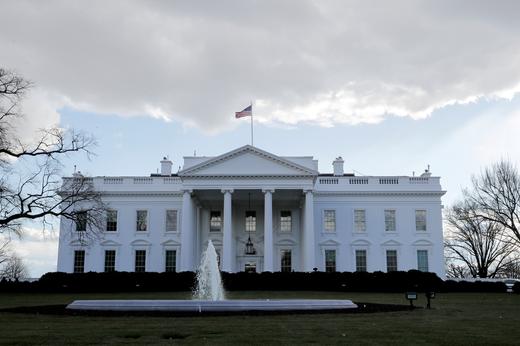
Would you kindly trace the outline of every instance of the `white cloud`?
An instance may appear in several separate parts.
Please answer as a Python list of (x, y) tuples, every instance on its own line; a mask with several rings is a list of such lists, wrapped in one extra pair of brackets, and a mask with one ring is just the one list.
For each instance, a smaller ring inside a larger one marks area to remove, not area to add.
[(60, 120), (60, 116), (58, 110), (65, 102), (61, 96), (53, 95), (40, 87), (34, 87), (24, 100), (20, 104), (21, 108), (20, 111), (21, 117), (15, 118), (12, 124), (18, 136), (15, 136), (24, 142), (30, 142), (41, 137), (40, 131), (47, 128), (59, 126)]
[(213, 132), (236, 124), (231, 116), (252, 98), (256, 99), (256, 118), (266, 123), (280, 122), (292, 125), (302, 122), (327, 126), (338, 124), (376, 123), (391, 115), (424, 118), (436, 109), (450, 104), (473, 101), (481, 97), (511, 97), (520, 90), (520, 29), (516, 15), (520, 10), (520, 3), (515, 1), (494, 3), (484, 1), (438, 2), (406, 1), (373, 3), (362, 1), (287, 1), (151, 2), (61, 1), (51, 2), (15, 1), (2, 3), (3, 26), (16, 29), (0, 31), (0, 61), (35, 81), (45, 95), (53, 95), (46, 111), (54, 121), (56, 109), (66, 105), (84, 110), (128, 116), (146, 115), (165, 120), (175, 120)]
[(52, 231), (25, 227), (22, 232), (23, 236), (21, 239), (13, 237), (11, 239), (10, 246), (11, 250), (21, 257), (27, 266), (31, 277), (39, 277), (48, 272), (52, 272), (56, 271), (57, 258), (58, 238), (57, 233)]

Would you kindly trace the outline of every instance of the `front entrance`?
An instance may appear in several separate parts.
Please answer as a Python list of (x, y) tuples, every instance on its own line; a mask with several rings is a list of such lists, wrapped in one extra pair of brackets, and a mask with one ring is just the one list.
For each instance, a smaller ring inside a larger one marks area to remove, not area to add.
[(244, 272), (249, 273), (256, 273), (257, 271), (256, 266), (256, 262), (246, 262), (244, 268)]
[(237, 262), (238, 268), (237, 266), (238, 271), (251, 272), (262, 272), (263, 270), (262, 264), (263, 260), (263, 256), (253, 255), (254, 256), (248, 255), (244, 255), (242, 256), (237, 256)]

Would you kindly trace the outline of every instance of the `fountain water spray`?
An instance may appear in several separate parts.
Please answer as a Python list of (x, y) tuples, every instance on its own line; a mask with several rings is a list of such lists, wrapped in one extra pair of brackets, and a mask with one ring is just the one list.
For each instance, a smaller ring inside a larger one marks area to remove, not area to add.
[(216, 301), (225, 299), (223, 286), (219, 268), (218, 265), (218, 259), (217, 254), (211, 240), (209, 239), (207, 249), (203, 252), (200, 265), (197, 271), (197, 285), (194, 294), (194, 299), (201, 300), (209, 300)]

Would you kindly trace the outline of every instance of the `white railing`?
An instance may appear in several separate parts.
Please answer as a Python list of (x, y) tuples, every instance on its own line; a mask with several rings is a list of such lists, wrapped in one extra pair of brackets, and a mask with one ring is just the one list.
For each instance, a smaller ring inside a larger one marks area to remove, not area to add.
[(176, 184), (182, 184), (182, 180), (178, 177), (85, 177), (81, 178), (71, 177), (64, 177), (63, 180), (64, 184), (71, 182), (77, 183), (80, 180), (84, 182), (97, 184), (102, 185), (115, 185), (132, 184), (136, 185), (151, 184), (169, 184), (167, 185)]
[(177, 177), (164, 177), (163, 179), (163, 183), (166, 184), (181, 184), (181, 179)]
[(350, 177), (318, 177), (317, 184), (320, 185), (372, 185), (416, 185), (420, 184), (429, 185), (435, 185), (439, 184), (439, 177), (420, 177), (398, 176), (370, 176), (356, 177), (352, 176)]
[(153, 178), (149, 177), (135, 177), (137, 178), (133, 178), (133, 183), (136, 184), (152, 184), (153, 182)]
[(328, 185), (333, 184), (337, 184), (339, 183), (339, 179), (337, 178), (320, 178), (319, 180), (319, 184), (326, 184)]
[(103, 178), (103, 183), (106, 184), (123, 184), (123, 178), (114, 178), (106, 177), (108, 178)]
[(412, 184), (428, 184), (429, 182), (429, 178), (427, 177), (409, 177), (409, 183)]
[(399, 184), (399, 178), (395, 177), (393, 178), (379, 178), (379, 184)]
[(348, 183), (354, 185), (364, 184), (368, 184), (368, 178), (349, 178)]

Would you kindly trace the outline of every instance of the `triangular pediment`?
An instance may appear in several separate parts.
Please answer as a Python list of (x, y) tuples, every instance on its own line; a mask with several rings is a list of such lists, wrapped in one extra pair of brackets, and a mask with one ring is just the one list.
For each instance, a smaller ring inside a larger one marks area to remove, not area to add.
[(353, 246), (370, 246), (371, 244), (372, 243), (368, 240), (362, 239), (357, 239), (350, 244)]
[(148, 241), (143, 239), (136, 239), (129, 244), (132, 246), (149, 246), (152, 244)]
[(183, 177), (240, 176), (307, 176), (311, 177), (317, 175), (318, 172), (283, 158), (249, 145), (242, 147), (217, 157), (212, 158), (188, 168), (179, 172), (179, 176)]
[(76, 239), (69, 242), (69, 245), (73, 247), (85, 247), (90, 245), (90, 241), (88, 241), (85, 239)]
[(161, 243), (161, 245), (166, 246), (179, 246), (181, 245), (180, 242), (177, 241), (172, 239), (168, 239), (170, 240), (167, 240)]
[(276, 242), (275, 245), (280, 246), (293, 246), (297, 244), (293, 239), (285, 238), (283, 239), (281, 239)]
[(120, 246), (121, 244), (116, 242), (112, 240), (106, 240), (100, 243), (101, 246), (108, 246), (106, 247), (110, 246), (114, 247), (115, 246)]
[(333, 239), (327, 239), (329, 240), (322, 241), (318, 244), (321, 246), (339, 246), (340, 244), (341, 243)]
[(400, 242), (393, 240), (389, 240), (381, 244), (383, 246), (392, 247), (396, 246), (400, 246), (401, 244)]
[(431, 246), (434, 244), (430, 241), (425, 239), (421, 239), (412, 243), (412, 245), (417, 246)]

